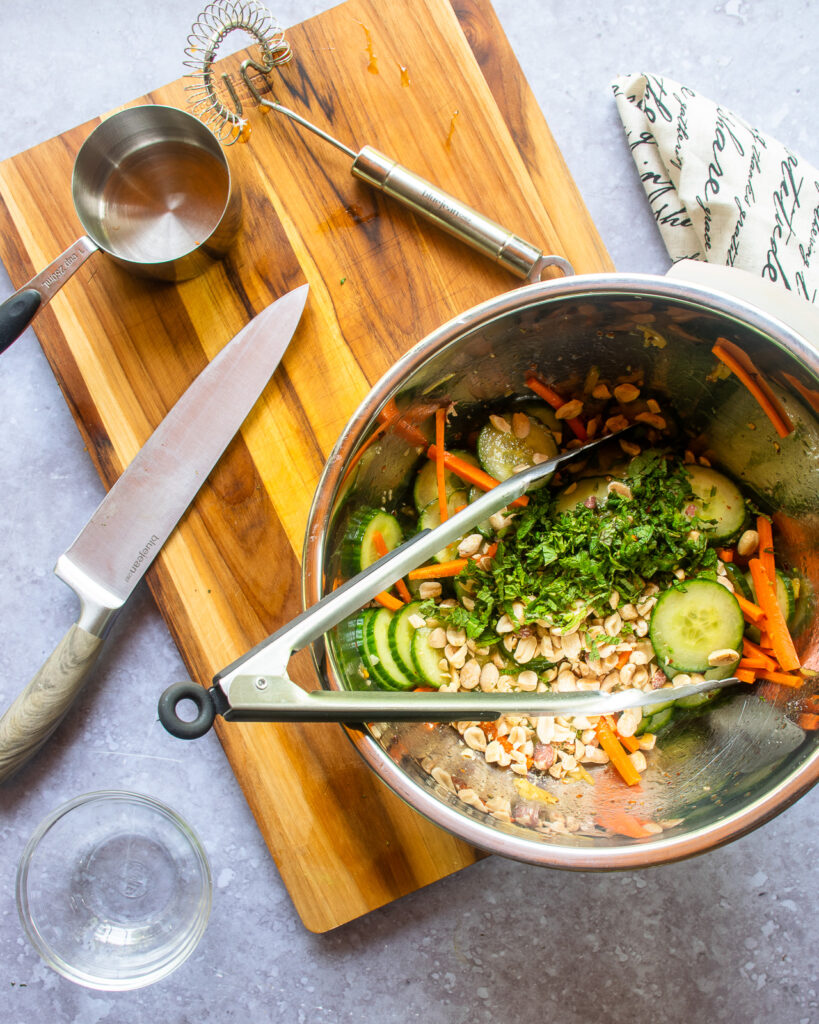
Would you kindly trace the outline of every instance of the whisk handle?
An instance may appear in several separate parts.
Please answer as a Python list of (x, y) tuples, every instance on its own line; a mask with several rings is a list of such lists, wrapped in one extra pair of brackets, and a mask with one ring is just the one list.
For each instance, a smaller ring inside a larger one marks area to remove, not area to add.
[(574, 274), (571, 265), (562, 257), (543, 254), (539, 249), (372, 147), (366, 145), (356, 154), (352, 167), (353, 175), (402, 203), (427, 220), (500, 264), (519, 277), (530, 280), (539, 280), (542, 270), (547, 266), (556, 265), (567, 275)]

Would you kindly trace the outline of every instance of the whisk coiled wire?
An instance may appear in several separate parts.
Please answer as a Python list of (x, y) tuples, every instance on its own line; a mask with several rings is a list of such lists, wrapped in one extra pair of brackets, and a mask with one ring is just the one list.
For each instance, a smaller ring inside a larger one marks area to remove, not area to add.
[(232, 108), (220, 97), (212, 66), (225, 37), (236, 30), (250, 34), (258, 45), (259, 52), (254, 64), (265, 73), (291, 59), (292, 51), (284, 36), (284, 30), (269, 10), (256, 0), (216, 0), (207, 5), (191, 28), (185, 53), (187, 59), (182, 62), (189, 70), (184, 76), (192, 82), (184, 87), (189, 94), (189, 107), (214, 133), (224, 144), (229, 145), (242, 138), (247, 128), (240, 99), (228, 75), (221, 75), (221, 81), (232, 102)]

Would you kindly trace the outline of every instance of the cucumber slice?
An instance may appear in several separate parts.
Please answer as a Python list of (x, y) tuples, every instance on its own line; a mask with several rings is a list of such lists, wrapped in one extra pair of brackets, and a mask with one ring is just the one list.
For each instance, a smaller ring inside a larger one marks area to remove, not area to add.
[[(421, 513), (418, 520), (419, 530), (433, 529), (441, 524), (439, 505), (437, 499), (427, 505)], [(448, 496), (447, 507), (450, 516), (454, 514), (455, 510), (468, 504), (468, 492), (463, 490), (454, 492)], [(458, 557), (457, 551), (461, 538), (436, 553), (434, 557), (436, 561), (441, 562), (451, 561)]]
[(746, 578), (745, 574), (733, 563), (723, 563), (726, 571), (727, 577), (741, 596), (748, 600), (754, 600), (753, 591)]
[(792, 620), (787, 623), (792, 634), (797, 634), (810, 623), (813, 617), (813, 608), (815, 603), (813, 589), (807, 578), (798, 574), (792, 582), (795, 598), (795, 606)]
[[(414, 483), (413, 496), (416, 510), (420, 513), (433, 502), (438, 500), (437, 477), (437, 467), (434, 460), (427, 460), (418, 472)], [(446, 469), (445, 474), (445, 491), (448, 498), (453, 492), (466, 490), (466, 486), (459, 476)], [(478, 460), (471, 453), (463, 451), (453, 451), (461, 460), (473, 466), (478, 467)]]
[(420, 598), (420, 588), (423, 581), (421, 580), (413, 580), (408, 577), (405, 577), (405, 582), (412, 598), (416, 600)]
[[(490, 421), (481, 429), (477, 442), (477, 454), (482, 467), (492, 476), (501, 482), (509, 478), (518, 466), (531, 466), (535, 464), (534, 457), (537, 453), (550, 457), (557, 455), (557, 444), (550, 430), (533, 417), (529, 416), (530, 431), (526, 438), (519, 438), (512, 432), (498, 430)], [(503, 415), (511, 424), (513, 413)]]
[(661, 668), (670, 678), (679, 673), (700, 673), (711, 679), (720, 679), (730, 676), (737, 663), (715, 668), (709, 665), (708, 657), (714, 650), (731, 649), (741, 653), (744, 628), (744, 619), (736, 597), (714, 580), (696, 579), (675, 584), (660, 595), (652, 613), (650, 624), (650, 638)]
[(364, 659), (362, 648), (362, 626), (361, 622), (364, 613), (358, 612), (339, 624), (337, 628), (328, 634), (328, 638), (339, 658), (346, 678), (353, 689), (366, 690), (372, 687), (369, 668)]
[(341, 567), (343, 575), (352, 576), (367, 568), (381, 557), (375, 547), (374, 534), (380, 531), (389, 552), (403, 541), (403, 534), (400, 525), (395, 517), (379, 509), (370, 509), (358, 510), (352, 517), (341, 547)]
[(646, 714), (645, 711), (652, 711), (652, 709), (645, 709), (643, 717), (633, 735), (639, 736), (645, 733), (655, 733), (670, 722), (674, 713), (674, 702), (667, 705), (661, 705), (659, 710)]
[(702, 519), (713, 521), (703, 524), (703, 530), (707, 532), (710, 540), (724, 542), (738, 533), (746, 520), (747, 512), (744, 500), (740, 491), (730, 479), (709, 467), (688, 464), (687, 469), (690, 477), (692, 489), (695, 495), (696, 514)]
[(526, 402), (521, 404), (520, 409), (538, 420), (551, 432), (555, 435), (558, 442), (562, 439), (563, 430), (562, 421), (558, 420), (552, 407), (544, 403), (534, 402)]
[(366, 625), (367, 635), (367, 650), (371, 652), (371, 661), (374, 655), (380, 670), (379, 676), (388, 678), (391, 688), (402, 690), (412, 688), (416, 682), (416, 677), (403, 671), (393, 656), (389, 636), (389, 632), (393, 617), (393, 612), (385, 608), (380, 608), (369, 618)]
[(673, 708), (676, 702), (673, 700), (669, 700), (669, 701), (653, 705), (644, 710), (648, 712), (649, 718), (669, 708)]
[(367, 609), (355, 621), (354, 625), (356, 642), (364, 667), (367, 671), (370, 682), (377, 688), (394, 690), (398, 688), (393, 684), (388, 673), (384, 671), (379, 657), (372, 643), (370, 624), (377, 613), (377, 609)]
[(672, 718), (674, 713), (673, 707), (668, 707), (651, 715), (646, 724), (644, 732), (656, 733), (661, 729), (668, 725)]
[(394, 660), (404, 674), (409, 678), (417, 678), (417, 673), (412, 656), (412, 642), (416, 628), (408, 619), (416, 614), (421, 605), (421, 601), (414, 601), (406, 605), (392, 616), (388, 631), (388, 639), (390, 652)]
[(416, 630), (412, 640), (412, 657), (416, 672), (426, 685), (436, 688), (450, 682), (450, 674), (441, 670), (438, 663), (444, 658), (441, 650), (430, 647), (427, 639), (431, 632), (430, 628), (425, 626)]
[(702, 692), (678, 699), (675, 703), (678, 708), (689, 710), (697, 709), (711, 702), (719, 691), (711, 691), (709, 692)]
[(612, 478), (607, 476), (591, 476), (575, 481), (576, 486), (569, 494), (564, 490), (558, 494), (555, 503), (555, 511), (559, 513), (570, 511), (591, 497), (596, 499), (597, 507), (604, 505), (608, 498), (608, 484)]
[[(789, 628), (795, 616), (796, 604), (793, 581), (779, 570), (775, 570), (776, 582), (775, 587), (777, 602)], [(747, 573), (744, 577), (750, 593), (748, 598), (756, 603), (756, 594), (751, 575)]]

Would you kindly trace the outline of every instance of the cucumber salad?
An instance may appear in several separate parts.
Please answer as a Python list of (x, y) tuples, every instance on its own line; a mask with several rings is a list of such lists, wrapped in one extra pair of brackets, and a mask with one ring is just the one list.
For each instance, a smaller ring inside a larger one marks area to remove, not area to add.
[[(637, 382), (597, 383), (580, 397), (562, 399), (543, 385), (552, 402), (511, 399), (479, 419), (461, 423), (453, 408), (446, 411), (444, 448), (451, 457), (441, 466), (435, 447), (419, 448), (419, 461), (409, 493), (393, 508), (360, 508), (352, 517), (342, 545), (342, 573), (353, 576), (420, 529), (433, 527), (481, 494), (487, 484), (636, 421), (645, 429), (596, 450), (592, 461), (571, 462), (545, 485), (485, 521), (348, 621), (343, 642), (354, 646), (364, 685), (390, 690), (507, 691), (668, 689), (668, 703), (608, 716), (535, 717), (508, 714), (491, 723), (456, 722), (466, 757), (478, 757), (536, 783), (545, 776), (592, 781), (597, 766), (610, 764), (629, 785), (647, 768), (647, 756), (674, 718), (698, 712), (711, 702), (709, 693), (674, 701), (674, 685), (735, 676), (749, 683), (783, 673), (771, 644), (774, 628), (761, 614), (755, 563), (764, 560), (774, 581), (778, 614), (792, 631), (799, 602), (799, 580), (774, 564), (769, 522), (729, 477), (712, 466), (709, 453), (667, 421), (657, 400), (643, 397)], [(504, 817), (507, 810), (488, 806), (472, 792), (465, 800)]]

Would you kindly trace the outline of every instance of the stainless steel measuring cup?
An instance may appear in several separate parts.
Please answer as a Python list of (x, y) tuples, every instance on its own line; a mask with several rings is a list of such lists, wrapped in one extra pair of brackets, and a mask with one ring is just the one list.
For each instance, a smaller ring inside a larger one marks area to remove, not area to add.
[(159, 105), (146, 105), (121, 110), (101, 123), (84, 142), (76, 157), (72, 179), (72, 193), (75, 210), (85, 234), (0, 306), (0, 351), (11, 345), (39, 311), (92, 254), (101, 250), (130, 273), (175, 282), (194, 277), (228, 252), (241, 224), (241, 193), (233, 186), (227, 160), (214, 134), (194, 116), (180, 109)]

